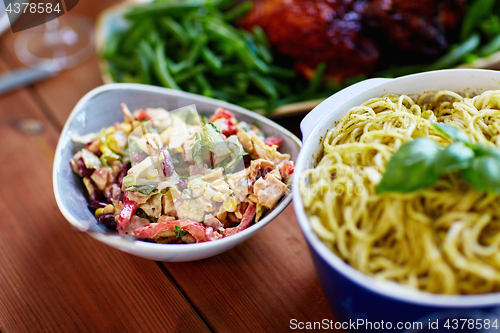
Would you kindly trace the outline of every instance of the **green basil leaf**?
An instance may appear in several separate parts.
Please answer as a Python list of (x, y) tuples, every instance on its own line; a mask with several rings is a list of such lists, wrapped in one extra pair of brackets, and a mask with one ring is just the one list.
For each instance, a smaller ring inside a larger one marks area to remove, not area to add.
[(136, 185), (125, 188), (125, 191), (133, 191), (138, 192), (145, 195), (149, 195), (155, 191), (156, 191), (156, 187), (153, 185)]
[(486, 154), (475, 158), (469, 168), (461, 171), (461, 176), (471, 187), (480, 192), (489, 192), (500, 193), (500, 156), (496, 153), (489, 154)]
[(447, 138), (462, 142), (466, 144), (470, 144), (470, 141), (468, 135), (464, 132), (450, 125), (449, 125), (442, 123), (433, 123), (434, 128), (442, 135), (446, 137)]
[(434, 172), (440, 175), (461, 170), (468, 168), (471, 164), (474, 157), (474, 151), (470, 148), (466, 146), (463, 142), (457, 142), (452, 144), (445, 149), (440, 151), (434, 163)]
[(176, 237), (181, 237), (185, 235), (186, 234), (186, 230), (181, 228), (180, 226), (176, 225), (174, 229), (174, 234), (175, 232)]
[(433, 141), (427, 138), (420, 138), (413, 141), (406, 143), (400, 147), (390, 160), (387, 166), (386, 171), (382, 179), (377, 188), (377, 193), (392, 192), (408, 192), (431, 186), (439, 179), (440, 175), (434, 171), (433, 166), (436, 158), (442, 149)]
[(478, 144), (480, 145), (476, 145), (473, 147), (476, 157), (478, 157), (488, 155), (492, 155), (500, 158), (500, 150), (498, 149), (489, 147), (482, 145)]

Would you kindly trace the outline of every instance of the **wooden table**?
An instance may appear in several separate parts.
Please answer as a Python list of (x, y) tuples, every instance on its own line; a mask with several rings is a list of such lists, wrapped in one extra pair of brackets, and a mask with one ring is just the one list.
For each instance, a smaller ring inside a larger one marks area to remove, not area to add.
[[(58, 210), (52, 190), (52, 165), (58, 136), (67, 117), (76, 103), (87, 92), (101, 83), (96, 57), (55, 77), (0, 97), (0, 132), (4, 141), (0, 148), (0, 258), (0, 332), (206, 332), (266, 332), (290, 330), (290, 320), (309, 321), (334, 320), (321, 290), (308, 250), (291, 205), (272, 223), (246, 242), (219, 256), (193, 263), (161, 263), (138, 258), (111, 248), (72, 228)], [(0, 38), (0, 74), (21, 66), (12, 51), (13, 33), (7, 33)], [(70, 14), (78, 13), (94, 19), (101, 10), (114, 3), (106, 1), (87, 0), (80, 2)], [(32, 133), (23, 129), (30, 119), (40, 121), (44, 131)], [(296, 131), (299, 118), (281, 121)]]

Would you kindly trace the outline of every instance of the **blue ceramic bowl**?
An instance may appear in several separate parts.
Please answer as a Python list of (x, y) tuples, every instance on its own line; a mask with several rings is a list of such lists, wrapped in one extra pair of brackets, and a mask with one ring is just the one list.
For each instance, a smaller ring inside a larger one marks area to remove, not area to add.
[(284, 210), (291, 201), (291, 193), (287, 193), (272, 211), (256, 224), (232, 236), (214, 241), (194, 244), (160, 244), (138, 241), (131, 237), (122, 237), (115, 233), (105, 232), (96, 224), (96, 219), (87, 207), (83, 182), (71, 169), (69, 161), (77, 150), (82, 148), (81, 144), (74, 143), (70, 138), (75, 134), (81, 135), (92, 132), (97, 132), (102, 128), (123, 120), (123, 114), (119, 103), (125, 103), (132, 110), (149, 107), (160, 107), (171, 110), (194, 104), (201, 115), (209, 116), (220, 106), (233, 112), (236, 118), (251, 124), (256, 122), (267, 136), (275, 136), (283, 139), (280, 150), (291, 155), (291, 160), (296, 160), (301, 143), (292, 133), (266, 118), (237, 106), (217, 100), (176, 90), (137, 84), (109, 84), (95, 89), (86, 94), (77, 104), (67, 120), (60, 137), (56, 151), (53, 170), (53, 184), (56, 201), (61, 212), (71, 224), (79, 230), (86, 232), (96, 239), (120, 250), (148, 259), (163, 261), (192, 261), (210, 257), (228, 250), (246, 240), (269, 223)]
[[(293, 187), (294, 207), (300, 226), (308, 243), (322, 287), (332, 310), (338, 321), (337, 326), (343, 326), (347, 331), (368, 332), (380, 332), (381, 328), (397, 332), (460, 332), (462, 328), (469, 332), (500, 332), (500, 293), (495, 293), (476, 295), (440, 295), (413, 290), (396, 283), (377, 280), (361, 273), (344, 262), (326, 247), (313, 231), (304, 210), (298, 187)], [(332, 128), (336, 121), (340, 120), (349, 109), (369, 99), (389, 93), (402, 94), (420, 94), (424, 92), (445, 89), (478, 93), (488, 90), (500, 90), (500, 71), (456, 69), (423, 73), (394, 79), (373, 79), (364, 81), (345, 89), (329, 98), (308, 114), (301, 124), (304, 140), (303, 147), (297, 159), (293, 182), (297, 185), (304, 170), (313, 167), (327, 129)]]

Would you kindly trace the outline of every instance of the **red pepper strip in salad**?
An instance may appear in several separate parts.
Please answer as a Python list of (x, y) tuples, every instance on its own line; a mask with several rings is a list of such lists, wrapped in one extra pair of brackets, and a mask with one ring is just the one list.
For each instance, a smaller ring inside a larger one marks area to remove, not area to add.
[(236, 126), (233, 122), (232, 120), (234, 116), (231, 112), (223, 108), (219, 107), (214, 114), (210, 117), (209, 122), (213, 122), (218, 119), (224, 119), (223, 123), (223, 127), (221, 131), (226, 137), (236, 134), (238, 130)]
[(294, 162), (292, 161), (290, 161), (286, 163), (280, 168), (280, 172), (282, 175), (286, 174), (290, 175), (293, 174), (294, 170)]
[(234, 116), (231, 112), (221, 107), (219, 107), (216, 111), (209, 119), (210, 122), (212, 122), (217, 119), (222, 118), (228, 119), (229, 120), (233, 118)]
[(134, 236), (139, 237), (151, 239), (154, 238), (164, 232), (169, 231), (175, 230), (176, 226), (180, 227), (183, 230), (187, 231), (198, 242), (203, 242), (215, 240), (222, 237), (210, 227), (206, 227), (201, 223), (190, 220), (176, 220), (174, 221), (168, 221), (164, 222), (152, 223), (146, 226), (137, 228), (133, 233)]
[(151, 116), (148, 115), (145, 110), (141, 109), (139, 112), (139, 113), (137, 117), (137, 121), (141, 121), (145, 119), (148, 120), (148, 121), (152, 119)]
[(124, 197), (124, 206), (120, 213), (117, 223), (117, 230), (122, 230), (126, 228), (127, 228), (132, 217), (135, 213), (140, 204), (137, 202), (133, 201), (128, 198), (128, 192), (125, 192)]
[(232, 121), (228, 119), (224, 119), (224, 127), (221, 132), (227, 137), (228, 137), (237, 133), (238, 129), (237, 128), (232, 122)]
[(283, 140), (282, 138), (272, 137), (268, 137), (264, 139), (264, 143), (269, 146), (276, 145), (279, 147), (281, 144)]
[(239, 225), (235, 227), (231, 228), (226, 228), (224, 233), (226, 237), (234, 234), (244, 230), (248, 227), (249, 227), (253, 219), (256, 214), (256, 205), (252, 203), (250, 203), (244, 213), (241, 221)]

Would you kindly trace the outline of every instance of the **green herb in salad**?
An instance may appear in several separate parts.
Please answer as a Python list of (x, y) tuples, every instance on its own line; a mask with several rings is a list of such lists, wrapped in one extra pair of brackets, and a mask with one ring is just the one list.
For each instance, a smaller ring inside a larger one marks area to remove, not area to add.
[[(187, 243), (211, 241), (240, 232), (259, 220), (268, 211), (259, 206), (272, 209), (287, 192), (290, 185), (293, 165), (289, 155), (278, 152), (282, 139), (274, 137), (265, 138), (258, 128), (239, 121), (230, 111), (219, 108), (203, 123), (193, 105), (169, 112), (160, 108), (139, 109), (132, 112), (123, 103), (124, 121), (108, 127), (99, 132), (73, 136), (74, 143), (85, 144), (73, 157), (70, 162), (73, 171), (82, 177), (89, 199), (89, 207), (97, 219), (97, 223), (120, 234), (162, 243)], [(100, 157), (110, 152), (117, 156), (102, 163)], [(246, 148), (250, 154), (250, 159), (243, 161), (242, 157), (247, 154)], [(272, 193), (265, 190), (272, 187)]]
[(177, 225), (176, 225), (174, 229), (175, 236), (178, 237), (178, 238), (183, 236), (186, 235), (186, 230), (183, 229)]

